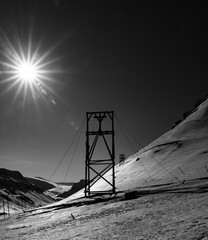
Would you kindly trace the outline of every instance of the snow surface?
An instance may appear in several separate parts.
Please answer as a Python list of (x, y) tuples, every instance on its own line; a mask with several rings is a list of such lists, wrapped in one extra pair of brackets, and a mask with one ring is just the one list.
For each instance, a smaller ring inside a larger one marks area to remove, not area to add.
[[(108, 199), (81, 199), (52, 207), (47, 207), (24, 213), (13, 215), (10, 219), (0, 220), (0, 240), (6, 239), (27, 240), (35, 239), (56, 240), (79, 239), (115, 239), (124, 240), (129, 239), (133, 240), (146, 239), (181, 239), (186, 240), (199, 239), (208, 240), (208, 179), (189, 181), (182, 185), (177, 184), (160, 186), (139, 192), (138, 198), (130, 200), (125, 200), (124, 196), (121, 194), (114, 198)], [(72, 213), (75, 219), (72, 219)]]

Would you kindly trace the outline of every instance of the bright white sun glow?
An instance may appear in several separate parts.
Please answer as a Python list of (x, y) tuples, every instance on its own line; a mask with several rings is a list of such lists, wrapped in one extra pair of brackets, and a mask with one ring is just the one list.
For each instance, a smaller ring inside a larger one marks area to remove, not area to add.
[(35, 100), (39, 99), (41, 95), (44, 95), (51, 103), (56, 104), (55, 100), (53, 98), (50, 93), (52, 89), (50, 87), (51, 83), (55, 82), (53, 78), (54, 73), (58, 73), (52, 68), (53, 63), (57, 61), (57, 59), (50, 59), (50, 55), (53, 51), (54, 47), (45, 52), (44, 54), (40, 55), (40, 44), (35, 49), (32, 45), (32, 41), (29, 41), (28, 46), (23, 48), (19, 40), (16, 48), (6, 36), (5, 40), (0, 48), (0, 74), (3, 74), (4, 78), (0, 83), (9, 83), (5, 91), (9, 91), (11, 89), (15, 87), (16, 89), (16, 93), (14, 97), (14, 102), (23, 90), (23, 95), (25, 99), (29, 96)]
[(24, 82), (29, 82), (31, 83), (37, 79), (38, 73), (37, 75), (38, 71), (35, 66), (35, 65), (31, 64), (33, 63), (27, 62), (23, 62), (18, 66), (17, 67), (17, 73), (20, 79)]

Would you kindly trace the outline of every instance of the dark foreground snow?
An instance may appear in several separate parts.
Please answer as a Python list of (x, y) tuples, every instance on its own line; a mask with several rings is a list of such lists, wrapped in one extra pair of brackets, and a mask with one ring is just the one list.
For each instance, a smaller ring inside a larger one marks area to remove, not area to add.
[[(117, 239), (121, 240), (132, 239), (185, 239), (189, 240), (193, 239), (204, 240), (208, 240), (208, 179), (189, 182), (182, 185), (161, 186), (156, 188), (146, 189), (135, 199), (129, 200), (125, 200), (123, 194), (118, 195), (116, 198), (103, 201), (97, 201), (84, 199), (80, 199), (77, 203), (69, 202), (61, 205), (48, 208), (43, 208), (30, 212), (13, 215), (10, 219), (3, 220), (3, 218), (0, 219), (0, 239), (30, 240), (33, 239), (49, 240), (88, 239)], [(71, 213), (75, 217), (74, 221), (71, 215)]]

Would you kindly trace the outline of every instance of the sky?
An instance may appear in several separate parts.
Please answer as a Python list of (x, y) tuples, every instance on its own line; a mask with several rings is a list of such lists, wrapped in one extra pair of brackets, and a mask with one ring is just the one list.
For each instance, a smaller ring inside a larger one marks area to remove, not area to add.
[[(182, 118), (183, 113), (191, 109), (196, 101), (206, 96), (207, 92), (207, 41), (206, 34), (207, 28), (206, 9), (202, 2), (194, 1), (173, 1), (163, 4), (158, 1), (138, 1), (119, 1), (29, 0), (0, 1), (0, 112), (0, 168), (6, 168), (19, 171), (25, 176), (38, 176), (57, 181), (78, 181), (84, 177), (85, 155), (85, 134), (86, 128), (84, 120), (87, 112), (96, 111), (114, 111), (116, 117), (115, 126), (115, 138), (116, 162), (118, 162), (119, 154), (123, 153), (127, 157), (171, 129), (175, 122)], [(28, 51), (40, 65), (42, 78), (31, 85), (26, 86), (16, 79), (12, 66), (22, 56), (28, 56)], [(117, 121), (118, 119), (128, 131), (121, 129)], [(101, 157), (103, 150), (99, 150)]]

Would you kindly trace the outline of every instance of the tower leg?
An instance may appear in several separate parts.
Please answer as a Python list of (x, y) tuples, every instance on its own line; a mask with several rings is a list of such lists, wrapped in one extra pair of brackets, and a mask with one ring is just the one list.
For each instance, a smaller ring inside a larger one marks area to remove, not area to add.
[[(86, 182), (85, 191), (85, 197), (89, 197), (93, 195), (101, 194), (109, 194), (116, 193), (115, 180), (115, 143), (114, 120), (114, 111), (106, 111), (104, 112), (87, 112), (86, 115), (87, 119), (86, 140), (86, 148), (85, 171), (85, 184)], [(96, 148), (98, 139), (103, 138), (103, 148), (106, 148), (109, 155), (108, 159), (99, 158), (101, 159), (94, 159), (94, 152)], [(110, 186), (111, 190), (104, 190), (92, 191), (92, 186), (101, 178)], [(103, 176), (112, 168), (112, 179), (107, 179)], [(105, 129), (107, 123), (108, 130), (103, 130), (103, 126), (105, 123)], [(99, 172), (95, 167), (99, 165)], [(95, 175), (92, 177), (91, 171)], [(98, 126), (95, 130), (95, 125)], [(94, 125), (92, 123), (94, 120)]]

